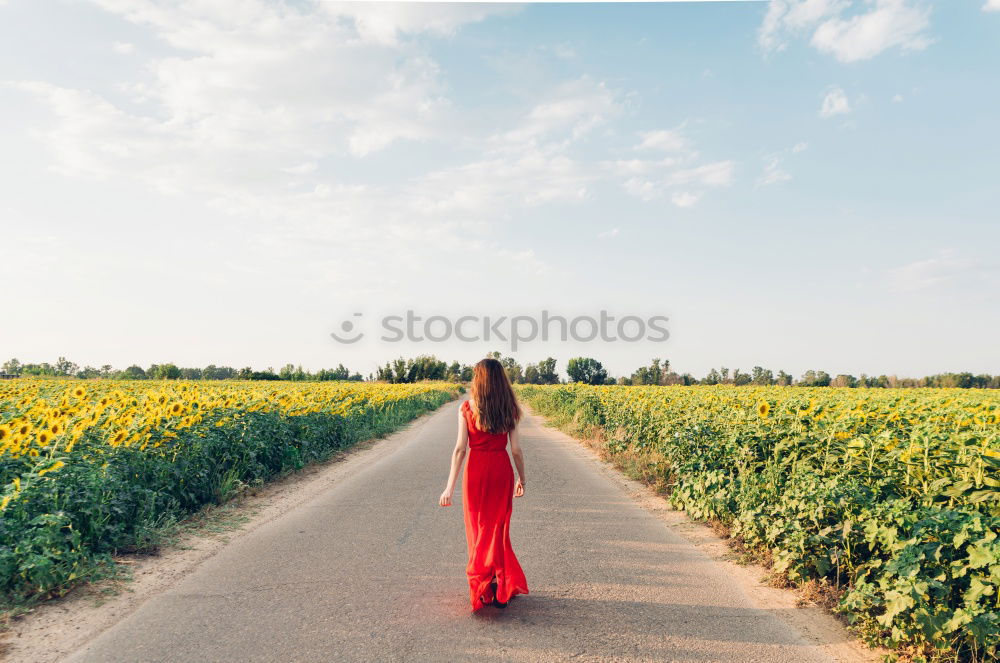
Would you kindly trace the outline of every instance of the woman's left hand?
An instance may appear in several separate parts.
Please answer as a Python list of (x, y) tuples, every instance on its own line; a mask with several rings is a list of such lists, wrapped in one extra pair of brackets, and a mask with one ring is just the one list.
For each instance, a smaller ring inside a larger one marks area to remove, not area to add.
[(439, 505), (444, 507), (445, 506), (450, 506), (452, 497), (452, 491), (446, 489), (441, 495), (439, 499)]

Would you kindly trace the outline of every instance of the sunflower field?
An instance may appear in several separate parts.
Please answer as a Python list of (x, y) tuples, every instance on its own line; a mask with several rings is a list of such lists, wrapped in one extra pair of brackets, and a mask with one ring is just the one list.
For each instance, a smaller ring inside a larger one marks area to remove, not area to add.
[(0, 382), (0, 601), (9, 607), (61, 592), (109, 567), (116, 552), (143, 550), (156, 528), (195, 512), (205, 504), (223, 502), (245, 486), (254, 485), (327, 456), (358, 441), (385, 434), (452, 399), (459, 387), (446, 383), (393, 385), (353, 382), (284, 383), (266, 382), (92, 381), (23, 379)]
[(775, 571), (795, 583), (815, 581), (836, 589), (837, 606), (864, 640), (906, 653), (913, 660), (994, 661), (1000, 652), (1000, 393), (984, 390), (932, 389), (873, 389), (725, 386), (663, 387), (556, 385), (517, 387), (521, 398), (550, 421), (574, 433), (595, 434), (613, 459), (627, 459), (640, 478), (664, 491), (672, 504), (696, 518), (720, 521), (740, 543), (772, 560)]

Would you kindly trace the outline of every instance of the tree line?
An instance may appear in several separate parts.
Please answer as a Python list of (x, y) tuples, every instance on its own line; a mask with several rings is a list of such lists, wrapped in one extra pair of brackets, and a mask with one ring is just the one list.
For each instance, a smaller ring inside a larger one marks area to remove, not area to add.
[[(447, 362), (432, 355), (421, 355), (413, 358), (400, 357), (387, 363), (365, 377), (341, 364), (334, 368), (310, 372), (289, 363), (276, 372), (272, 367), (260, 372), (249, 367), (237, 369), (231, 367), (210, 365), (203, 368), (182, 368), (172, 363), (154, 364), (145, 369), (135, 364), (119, 371), (108, 364), (98, 368), (87, 366), (83, 368), (61, 356), (55, 363), (24, 364), (13, 358), (2, 365), (3, 374), (16, 375), (122, 379), (264, 380), (308, 381), (360, 380), (406, 383), (434, 380), (465, 382), (472, 380), (473, 366), (455, 361)], [(783, 370), (773, 371), (756, 365), (749, 371), (724, 367), (712, 369), (700, 380), (691, 374), (672, 371), (669, 360), (655, 358), (626, 376), (612, 377), (600, 361), (589, 357), (576, 357), (568, 360), (566, 367), (567, 382), (628, 385), (759, 385), (891, 388), (916, 387), (977, 388), (1000, 388), (1000, 375), (961, 373), (943, 373), (917, 378), (903, 378), (893, 375), (858, 375), (840, 374), (833, 376), (823, 370), (808, 370), (797, 379)], [(548, 357), (535, 363), (522, 365), (512, 357), (503, 357), (499, 351), (486, 355), (500, 361), (513, 384), (556, 384), (564, 382), (558, 372), (556, 358)]]
[(53, 364), (46, 362), (35, 364), (29, 363), (23, 364), (16, 359), (9, 360), (2, 365), (2, 373), (9, 375), (65, 377), (144, 380), (149, 379), (224, 380), (277, 380), (300, 381), (330, 381), (337, 380), (360, 381), (364, 379), (360, 373), (350, 371), (341, 364), (331, 369), (322, 369), (313, 373), (306, 371), (300, 366), (287, 364), (276, 372), (271, 368), (261, 371), (246, 367), (238, 369), (227, 366), (209, 365), (203, 368), (182, 368), (172, 363), (152, 364), (147, 369), (135, 364), (120, 370), (106, 364), (98, 368), (87, 366), (82, 368), (62, 356)]

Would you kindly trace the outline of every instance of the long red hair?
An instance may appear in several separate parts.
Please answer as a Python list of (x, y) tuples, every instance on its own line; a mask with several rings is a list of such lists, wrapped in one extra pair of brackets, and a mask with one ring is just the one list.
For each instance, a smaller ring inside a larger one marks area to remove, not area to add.
[(521, 416), (521, 411), (506, 372), (498, 359), (487, 358), (480, 361), (474, 366), (471, 390), (472, 399), (475, 405), (474, 412), (476, 425), (480, 430), (490, 433), (507, 433), (514, 429)]

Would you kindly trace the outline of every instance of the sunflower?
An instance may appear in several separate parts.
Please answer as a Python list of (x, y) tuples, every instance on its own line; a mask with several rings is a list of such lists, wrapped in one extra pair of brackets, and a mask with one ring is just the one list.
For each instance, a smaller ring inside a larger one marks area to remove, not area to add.
[(81, 387), (77, 387), (72, 391), (72, 395), (80, 400), (86, 396), (86, 390)]
[(51, 433), (47, 431), (43, 431), (38, 434), (37, 438), (39, 446), (45, 446), (51, 441), (52, 437)]
[(771, 409), (769, 403), (765, 402), (761, 402), (757, 407), (757, 411), (760, 417), (765, 419), (768, 418)]
[(9, 427), (5, 425), (0, 425), (0, 443), (1, 443), (7, 440), (11, 437), (11, 431)]
[(39, 471), (38, 474), (40, 476), (44, 475), (45, 473), (58, 470), (65, 466), (65, 463), (61, 461), (56, 461), (54, 464), (47, 468)]

